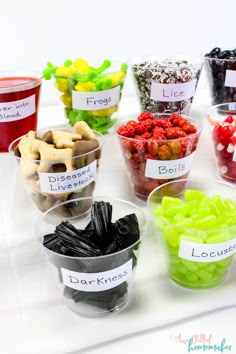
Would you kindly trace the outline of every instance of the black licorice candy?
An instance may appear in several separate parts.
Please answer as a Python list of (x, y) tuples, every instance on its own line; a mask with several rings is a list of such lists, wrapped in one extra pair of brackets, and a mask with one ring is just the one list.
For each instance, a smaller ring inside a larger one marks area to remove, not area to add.
[[(138, 220), (136, 214), (130, 214), (123, 217), (112, 223), (112, 205), (103, 201), (99, 202), (94, 202), (91, 209), (91, 219), (87, 226), (82, 230), (78, 229), (68, 221), (61, 222), (55, 229), (55, 233), (44, 236), (44, 246), (54, 252), (72, 257), (95, 257), (114, 254), (114, 257), (105, 258), (101, 259), (100, 267), (97, 262), (95, 268), (88, 259), (86, 266), (86, 262), (72, 259), (68, 261), (68, 269), (79, 272), (90, 273), (96, 273), (116, 268), (132, 259), (132, 267), (136, 267), (137, 259), (132, 249), (124, 253), (119, 254), (119, 257), (115, 257), (115, 253), (125, 249), (136, 243), (140, 238), (140, 233)], [(93, 292), (81, 291), (65, 286), (64, 292), (64, 296), (72, 300), (77, 303), (82, 302), (110, 311), (115, 306), (116, 302), (121, 300), (127, 292), (128, 285), (126, 281), (117, 286), (107, 290)], [(62, 266), (66, 268), (66, 260)], [(72, 265), (72, 269), (69, 265)]]

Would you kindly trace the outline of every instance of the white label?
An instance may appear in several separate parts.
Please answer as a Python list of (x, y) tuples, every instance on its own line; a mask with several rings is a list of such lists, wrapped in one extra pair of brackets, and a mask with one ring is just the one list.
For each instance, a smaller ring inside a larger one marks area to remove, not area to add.
[(72, 271), (67, 269), (61, 268), (62, 277), (64, 285), (77, 290), (92, 292), (105, 291), (103, 290), (111, 289), (128, 280), (132, 275), (132, 258), (129, 261), (122, 265), (114, 269), (108, 271), (96, 273), (83, 273)]
[(5, 123), (7, 122), (20, 120), (25, 118), (35, 113), (36, 109), (35, 104), (35, 95), (31, 96), (20, 100), (8, 102), (1, 102), (0, 105), (0, 123)]
[(234, 254), (236, 250), (236, 239), (228, 241), (219, 243), (211, 244), (204, 244), (186, 241), (187, 240), (181, 240), (178, 256), (184, 259), (197, 262), (212, 262), (222, 260)]
[(236, 70), (226, 70), (225, 81), (225, 86), (228, 87), (236, 87)]
[(183, 175), (187, 173), (191, 170), (192, 164), (194, 158), (195, 152), (186, 157), (176, 160), (157, 160), (147, 159), (145, 172), (145, 176), (150, 178), (163, 179), (175, 178)]
[(234, 147), (234, 151), (232, 161), (236, 161), (236, 144)]
[(100, 91), (92, 92), (88, 92), (72, 91), (72, 104), (73, 108), (77, 109), (86, 110), (98, 110), (111, 107), (119, 103), (120, 99), (120, 85), (109, 90)]
[(59, 173), (48, 173), (40, 172), (39, 174), (40, 184), (40, 188), (41, 192), (49, 193), (54, 194), (60, 194), (77, 190), (86, 186), (96, 179), (96, 167), (97, 163), (95, 159), (91, 164), (71, 172)]
[(197, 82), (197, 80), (195, 79), (185, 83), (169, 84), (163, 84), (156, 82), (153, 81), (151, 85), (151, 96), (150, 94), (151, 99), (160, 101), (165, 102), (172, 102), (186, 100), (194, 96), (195, 91)]

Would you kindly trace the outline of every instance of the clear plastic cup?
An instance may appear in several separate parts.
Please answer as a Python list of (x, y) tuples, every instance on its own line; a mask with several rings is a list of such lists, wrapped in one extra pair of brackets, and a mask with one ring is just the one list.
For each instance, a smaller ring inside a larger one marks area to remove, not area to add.
[[(55, 67), (55, 71), (49, 74), (49, 78), (53, 77), (55, 81), (54, 85), (60, 93), (60, 100), (64, 106), (64, 112), (68, 122), (72, 127), (80, 120), (86, 121), (90, 128), (103, 134), (107, 134), (112, 132), (113, 128), (117, 121), (120, 101), (122, 96), (123, 88), (126, 76), (127, 67), (127, 63), (117, 62), (112, 63), (108, 60), (104, 60), (103, 63), (93, 63), (92, 66), (83, 59), (76, 59), (70, 66), (64, 67)], [(44, 78), (47, 79), (47, 70), (50, 71), (50, 67), (44, 70)]]
[(205, 57), (204, 58), (204, 66), (210, 91), (211, 100), (211, 104), (214, 105), (230, 102), (236, 102), (236, 58), (229, 59), (223, 58), (224, 59), (216, 58)]
[(156, 113), (171, 113), (176, 112), (182, 114), (188, 114), (190, 108), (193, 100), (203, 65), (203, 60), (200, 58), (196, 58), (184, 56), (174, 57), (165, 57), (154, 55), (150, 56), (135, 58), (130, 61), (131, 70), (141, 110)]
[[(236, 102), (230, 102), (211, 106), (208, 110), (208, 120), (210, 124), (212, 140), (214, 145), (215, 158), (219, 176), (225, 180), (232, 183), (236, 184)], [(224, 122), (228, 116), (231, 119), (227, 122)]]
[[(151, 192), (158, 186), (169, 181), (181, 178), (186, 178), (189, 174), (191, 170), (199, 140), (202, 129), (202, 122), (189, 116), (182, 115), (182, 117), (186, 119), (197, 128), (197, 132), (180, 138), (165, 140), (143, 139), (129, 138), (116, 133), (121, 149), (126, 166), (129, 180), (135, 195), (138, 199), (146, 200)], [(125, 121), (121, 121), (119, 126), (126, 124), (129, 120), (138, 122), (137, 121), (138, 113)], [(156, 119), (164, 117), (169, 118), (170, 114), (154, 114)]]
[[(144, 212), (135, 205), (127, 201), (111, 197), (95, 196), (97, 197), (75, 199), (56, 206), (52, 208), (42, 215), (36, 226), (36, 233), (42, 245), (43, 243), (43, 237), (54, 232), (56, 226), (63, 221), (68, 221), (74, 225), (77, 229), (84, 230), (91, 220), (90, 209), (83, 213), (77, 209), (77, 204), (84, 204), (91, 207), (93, 202), (100, 201), (109, 202), (112, 206), (112, 223), (127, 215), (135, 213), (138, 221), (140, 233), (140, 239), (126, 248), (106, 255), (91, 257), (72, 257), (56, 253), (43, 246), (52, 269), (55, 273), (55, 280), (59, 284), (65, 304), (74, 312), (81, 316), (88, 317), (99, 317), (108, 316), (119, 312), (125, 308), (131, 297), (134, 282), (134, 278), (138, 260), (140, 245), (146, 232), (146, 217)], [(60, 216), (61, 208), (67, 208), (68, 207), (78, 210), (70, 217), (66, 217)]]
[[(170, 279), (175, 283), (183, 287), (201, 290), (215, 287), (223, 283), (229, 273), (230, 267), (236, 247), (236, 204), (235, 191), (233, 186), (222, 181), (197, 178), (183, 180), (178, 180), (166, 183), (155, 189), (150, 195), (148, 199), (148, 207), (151, 213), (152, 221), (155, 227), (157, 234), (160, 239), (167, 266), (167, 273)], [(196, 190), (201, 191), (198, 193), (191, 191)], [(167, 197), (174, 197), (171, 200)], [(188, 190), (188, 194), (184, 193)], [(204, 196), (200, 193), (203, 192)]]
[[(39, 158), (34, 158), (30, 151), (34, 138), (26, 144), (23, 151), (30, 152), (23, 157), (19, 157), (17, 147), (22, 138), (28, 137), (28, 134), (13, 141), (9, 147), (9, 153), (15, 160), (19, 167), (18, 173), (24, 184), (28, 193), (40, 211), (44, 212), (54, 206), (68, 200), (81, 197), (92, 197), (95, 188), (97, 175), (99, 170), (99, 166), (104, 138), (102, 134), (95, 132), (96, 139), (98, 140), (98, 146), (95, 148), (89, 148), (89, 151), (84, 153), (73, 153), (71, 148), (60, 148), (53, 150), (40, 146), (37, 151)], [(73, 128), (67, 127), (49, 127), (49, 128), (36, 131), (36, 136), (40, 138), (47, 132), (51, 131), (76, 133)], [(64, 210), (65, 213), (73, 214), (73, 210), (69, 208)]]
[(4, 72), (0, 72), (0, 147), (0, 152), (8, 152), (8, 148), (11, 142), (17, 138), (25, 134), (30, 130), (37, 130), (38, 114), (38, 108), (40, 96), (42, 78), (41, 74), (37, 72), (9, 71)]

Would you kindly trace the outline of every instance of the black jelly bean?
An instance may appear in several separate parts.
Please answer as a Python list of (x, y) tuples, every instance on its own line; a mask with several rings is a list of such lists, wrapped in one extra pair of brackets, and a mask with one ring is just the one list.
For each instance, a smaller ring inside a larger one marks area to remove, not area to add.
[(212, 56), (217, 56), (221, 53), (221, 49), (219, 47), (215, 47), (217, 48), (212, 49), (209, 54), (210, 58)]

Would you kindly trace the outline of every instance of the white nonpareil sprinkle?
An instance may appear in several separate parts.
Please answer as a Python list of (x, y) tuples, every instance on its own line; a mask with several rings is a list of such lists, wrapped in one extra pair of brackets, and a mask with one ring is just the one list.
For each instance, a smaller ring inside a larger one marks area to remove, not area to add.
[(223, 166), (220, 168), (220, 172), (223, 174), (225, 174), (228, 170), (227, 166)]
[(227, 148), (227, 152), (232, 153), (234, 150), (234, 145), (230, 143)]
[(216, 148), (218, 151), (222, 151), (224, 148), (224, 144), (223, 146), (220, 142), (216, 147)]

